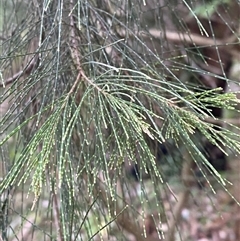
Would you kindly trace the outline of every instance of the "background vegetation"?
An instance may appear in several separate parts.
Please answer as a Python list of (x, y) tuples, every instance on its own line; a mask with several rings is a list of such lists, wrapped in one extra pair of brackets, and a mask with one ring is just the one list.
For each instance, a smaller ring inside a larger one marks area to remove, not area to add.
[[(0, 148), (1, 240), (149, 240), (159, 240), (240, 240), (240, 223), (238, 201), (239, 162), (236, 157), (240, 152), (238, 109), (240, 12), (239, 1), (229, 0), (223, 1), (137, 0), (127, 1), (97, 0), (39, 1), (1, 0), (0, 9), (0, 88)], [(218, 155), (219, 149), (228, 159), (227, 167), (220, 176), (215, 163), (221, 161)], [(210, 151), (205, 148), (205, 143), (210, 143)], [(228, 179), (234, 184), (229, 185)]]

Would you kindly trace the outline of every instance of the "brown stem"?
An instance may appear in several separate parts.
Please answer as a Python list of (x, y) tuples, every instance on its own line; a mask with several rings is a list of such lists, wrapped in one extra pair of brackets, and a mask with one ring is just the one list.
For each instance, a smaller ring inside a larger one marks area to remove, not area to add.
[[(185, 43), (194, 45), (199, 46), (214, 47), (218, 46), (219, 47), (224, 47), (224, 50), (229, 52), (230, 54), (234, 55), (234, 48), (239, 45), (239, 42), (234, 38), (229, 38), (225, 40), (218, 39), (214, 39), (201, 36), (198, 34), (189, 33), (187, 34), (179, 32), (169, 31), (167, 30), (163, 32), (161, 30), (155, 29), (150, 29), (147, 31), (134, 32), (130, 33), (126, 33), (125, 29), (121, 28), (118, 28), (117, 31), (119, 35), (123, 38), (127, 36), (133, 38), (136, 36), (145, 38), (152, 37), (158, 39), (162, 38), (166, 38), (167, 41), (175, 43)], [(232, 41), (233, 42), (228, 42), (228, 41)]]
[[(76, 29), (74, 22), (74, 18), (73, 13), (70, 13), (70, 28), (71, 28), (70, 32), (70, 36), (71, 48), (70, 46), (71, 56), (73, 61), (79, 73), (79, 77), (76, 79), (81, 79), (82, 76), (90, 85), (94, 86), (97, 90), (102, 92), (102, 89), (98, 87), (95, 83), (86, 76), (81, 66), (81, 62), (80, 60), (81, 55), (78, 50), (79, 48), (76, 41), (78, 39), (75, 33), (75, 29)], [(74, 7), (73, 0), (71, 0), (70, 3), (70, 9), (74, 9)], [(72, 92), (74, 91), (72, 90), (71, 90)]]
[(0, 40), (5, 41), (8, 39), (6, 38), (5, 37), (0, 35)]
[(166, 237), (166, 241), (174, 241), (175, 230), (177, 225), (179, 222), (181, 215), (182, 210), (186, 204), (188, 200), (190, 192), (189, 193), (189, 189), (192, 184), (192, 179), (186, 178), (185, 177), (193, 176), (190, 174), (192, 173), (191, 171), (193, 166), (193, 162), (191, 156), (188, 154), (186, 154), (185, 162), (184, 162), (181, 175), (182, 179), (183, 182), (185, 186), (184, 190), (180, 193), (178, 201), (173, 210), (173, 214), (172, 217), (169, 222), (169, 228)]
[(216, 119), (210, 117), (206, 118), (203, 120), (209, 123), (220, 125), (225, 124), (229, 125), (233, 125), (240, 126), (240, 119), (238, 118), (232, 118), (220, 119)]
[(135, 237), (137, 241), (159, 241), (160, 239), (153, 237), (145, 237), (143, 236), (143, 232), (140, 228), (134, 221), (130, 219), (127, 211), (128, 209), (128, 205), (125, 206), (125, 210), (121, 209), (118, 204), (117, 201), (112, 201), (111, 197), (107, 197), (107, 195), (103, 188), (102, 188), (98, 186), (95, 190), (96, 193), (98, 193), (100, 199), (101, 199), (105, 206), (110, 208), (110, 212), (112, 216), (116, 218), (115, 222), (123, 229), (134, 236)]
[(35, 56), (31, 61), (24, 69), (19, 71), (19, 72), (15, 74), (11, 77), (6, 80), (2, 83), (0, 83), (0, 87), (4, 87), (12, 83), (16, 80), (23, 76), (24, 75), (29, 75), (33, 69), (36, 65), (38, 60), (38, 56)]
[(60, 214), (58, 202), (58, 198), (55, 192), (53, 192), (53, 202), (54, 218), (55, 224), (57, 232), (59, 232), (59, 235), (57, 235), (58, 239), (58, 241), (64, 241), (64, 237), (61, 224), (60, 218)]
[(106, 207), (107, 205), (110, 209), (110, 212), (113, 217), (122, 212), (122, 214), (118, 215), (115, 220), (118, 225), (119, 225), (125, 230), (130, 233), (134, 235), (138, 241), (143, 241), (145, 240), (141, 233), (140, 231), (139, 233), (139, 227), (136, 226), (135, 223), (131, 222), (125, 210), (123, 213), (121, 209), (116, 202), (111, 200), (111, 197), (108, 198), (106, 193), (103, 188), (99, 187), (98, 188), (99, 192), (99, 196), (105, 205)]

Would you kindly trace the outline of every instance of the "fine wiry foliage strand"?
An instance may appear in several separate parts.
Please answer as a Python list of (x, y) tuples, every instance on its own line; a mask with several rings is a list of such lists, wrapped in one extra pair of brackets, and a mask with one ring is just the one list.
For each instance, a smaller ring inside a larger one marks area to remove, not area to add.
[[(229, 69), (239, 47), (239, 21), (237, 15), (240, 3), (233, 1), (195, 1), (135, 0), (130, 1), (100, 0), (37, 1), (2, 0), (0, 6), (0, 142), (1, 180), (0, 187), (2, 240), (159, 240), (164, 237), (168, 240), (173, 240), (179, 214), (173, 210), (173, 218), (169, 218), (163, 203), (163, 196), (169, 191), (167, 167), (176, 175), (189, 190), (192, 185), (182, 177), (191, 174), (198, 167), (208, 182), (207, 171), (226, 189), (226, 181), (208, 160), (200, 143), (202, 139), (221, 150), (227, 156), (230, 150), (240, 154), (239, 129), (236, 125), (226, 122), (214, 113), (213, 109), (236, 112), (239, 101), (235, 93), (225, 91), (232, 81), (229, 76)], [(162, 166), (158, 164), (160, 144), (170, 146), (170, 157), (163, 160)], [(131, 179), (129, 172), (134, 166), (139, 184)], [(147, 221), (148, 214), (153, 219), (154, 231), (150, 231)], [(146, 176), (151, 177), (148, 182), (143, 181)], [(157, 230), (156, 235), (150, 235)]]

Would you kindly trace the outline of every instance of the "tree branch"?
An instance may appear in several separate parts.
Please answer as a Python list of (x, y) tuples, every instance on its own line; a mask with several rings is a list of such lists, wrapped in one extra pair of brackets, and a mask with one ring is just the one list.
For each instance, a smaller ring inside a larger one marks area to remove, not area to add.
[[(70, 46), (71, 56), (73, 61), (80, 75), (79, 75), (78, 79), (80, 80), (82, 76), (90, 85), (91, 85), (95, 87), (98, 91), (102, 91), (102, 89), (98, 87), (95, 83), (86, 76), (81, 66), (81, 62), (80, 59), (81, 56), (78, 50), (79, 48), (77, 45), (76, 41), (77, 37), (74, 30), (75, 30), (74, 17), (72, 12), (69, 14), (70, 18), (70, 28), (71, 26), (70, 35), (70, 41), (72, 44), (71, 48)], [(74, 9), (74, 7), (73, 0), (71, 0), (70, 3), (70, 9)]]
[(5, 80), (4, 82), (0, 83), (0, 87), (3, 87), (4, 88), (10, 84), (11, 84), (15, 81), (21, 77), (25, 75), (30, 75), (31, 72), (37, 64), (38, 60), (38, 55), (34, 56), (36, 57), (33, 57), (29, 64), (28, 64), (21, 70), (15, 74), (11, 77)]
[(219, 119), (215, 119), (211, 117), (208, 117), (203, 120), (205, 121), (212, 124), (223, 125), (221, 124), (233, 125), (240, 126), (240, 119), (238, 118), (233, 118)]
[(127, 36), (131, 38), (138, 37), (148, 38), (153, 37), (157, 39), (165, 39), (170, 42), (177, 43), (185, 43), (197, 46), (214, 47), (218, 46), (219, 47), (224, 47), (227, 52), (234, 55), (234, 48), (237, 43), (239, 46), (239, 41), (236, 42), (236, 38), (231, 37), (223, 40), (215, 38), (216, 39), (200, 36), (199, 34), (189, 33), (185, 34), (185, 33), (171, 31), (165, 30), (164, 32), (160, 30), (151, 28), (147, 31), (142, 31), (130, 32), (126, 33), (126, 30), (118, 27), (116, 30), (121, 37), (124, 38)]
[(5, 41), (8, 39), (0, 35), (0, 40)]
[(192, 179), (186, 178), (187, 177), (191, 176), (192, 172), (191, 171), (194, 163), (193, 162), (191, 157), (187, 152), (186, 154), (185, 161), (183, 165), (181, 176), (183, 182), (185, 186), (184, 190), (180, 193), (178, 201), (175, 206), (173, 210), (173, 214), (169, 222), (169, 228), (166, 237), (166, 241), (174, 241), (175, 230), (177, 225), (179, 222), (181, 215), (182, 210), (183, 208), (186, 204), (188, 200), (190, 192), (189, 189), (192, 185)]
[(126, 207), (124, 211), (120, 208), (117, 202), (118, 201), (112, 201), (111, 197), (107, 197), (107, 195), (103, 188), (102, 188), (98, 186), (95, 191), (99, 194), (99, 196), (103, 202), (105, 206), (110, 208), (110, 212), (113, 217), (117, 217), (116, 218), (115, 222), (126, 231), (131, 234), (135, 237), (137, 241), (159, 241), (160, 239), (153, 237), (146, 237), (146, 239), (143, 235), (143, 230), (140, 230), (139, 226), (137, 226), (135, 221), (131, 221), (131, 220), (127, 214), (128, 205), (124, 206)]

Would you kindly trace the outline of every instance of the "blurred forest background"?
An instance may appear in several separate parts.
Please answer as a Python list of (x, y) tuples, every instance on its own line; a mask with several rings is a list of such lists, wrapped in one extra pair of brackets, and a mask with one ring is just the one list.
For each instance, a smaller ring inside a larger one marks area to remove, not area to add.
[(236, 0), (34, 0), (0, 0), (0, 226), (1, 232), (0, 241), (60, 240), (93, 240), (152, 241), (163, 240), (170, 241), (240, 241), (240, 146), (239, 131), (240, 31), (240, 2)]

